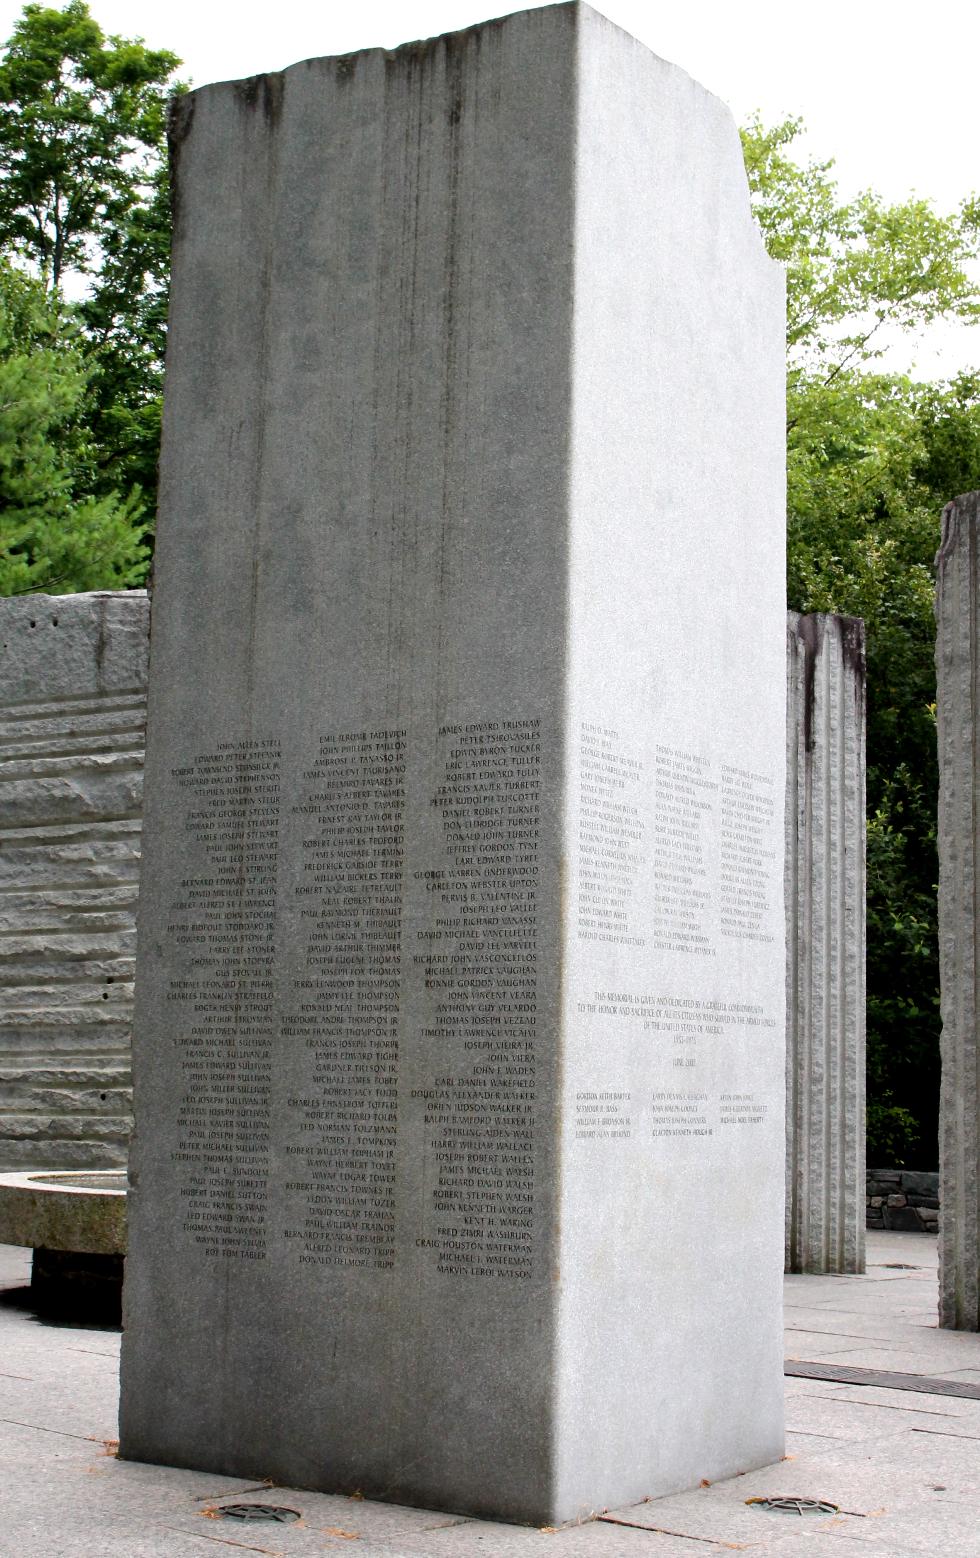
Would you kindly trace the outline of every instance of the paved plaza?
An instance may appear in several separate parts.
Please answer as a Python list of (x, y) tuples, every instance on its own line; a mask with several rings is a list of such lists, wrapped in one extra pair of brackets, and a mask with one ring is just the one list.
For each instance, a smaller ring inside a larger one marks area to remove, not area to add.
[[(684, 1494), (606, 1513), (591, 1524), (545, 1532), (344, 1497), (335, 1497), (120, 1460), (115, 1455), (119, 1332), (44, 1322), (32, 1312), (28, 1291), (30, 1251), (0, 1246), (0, 1509), (0, 1558), (204, 1558), (216, 1545), (267, 1555), (350, 1553), (358, 1558), (506, 1558), (524, 1554), (555, 1558), (692, 1558), (741, 1551), (801, 1558), (895, 1558), (923, 1554), (976, 1558), (980, 1555), (980, 1398), (787, 1376), (787, 1458), (775, 1466)], [(936, 1244), (931, 1237), (915, 1234), (871, 1233), (865, 1277), (786, 1277), (786, 1359), (840, 1368), (917, 1375), (929, 1381), (980, 1386), (980, 1337), (936, 1328)], [(216, 1507), (236, 1501), (282, 1505), (301, 1514), (294, 1524), (234, 1522), (216, 1516)], [(840, 1513), (825, 1517), (762, 1512), (745, 1501), (768, 1494), (807, 1498), (839, 1505)]]

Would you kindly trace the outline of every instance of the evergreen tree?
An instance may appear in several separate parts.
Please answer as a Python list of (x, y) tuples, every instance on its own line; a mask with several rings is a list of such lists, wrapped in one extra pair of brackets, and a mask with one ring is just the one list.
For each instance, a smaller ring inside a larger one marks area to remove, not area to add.
[(143, 504), (137, 487), (124, 499), (115, 494), (99, 495), (93, 492), (97, 454), (84, 416), (89, 370), (81, 333), (37, 281), (24, 275), (7, 261), (0, 261), (0, 596), (37, 590), (59, 593), (100, 588), (122, 588), (138, 584), (145, 578), (149, 553), (144, 541)]

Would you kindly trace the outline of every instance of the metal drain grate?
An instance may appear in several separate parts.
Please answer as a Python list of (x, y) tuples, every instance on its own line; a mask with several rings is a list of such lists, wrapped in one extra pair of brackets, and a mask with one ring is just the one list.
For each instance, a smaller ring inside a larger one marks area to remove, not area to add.
[(255, 1503), (218, 1506), (215, 1512), (218, 1518), (242, 1522), (266, 1522), (289, 1523), (298, 1521), (301, 1517), (299, 1512), (286, 1507)]
[(788, 1358), (784, 1363), (784, 1375), (845, 1384), (875, 1387), (976, 1400), (980, 1399), (980, 1384), (912, 1374), (815, 1363)]
[(765, 1512), (803, 1516), (811, 1515), (820, 1516), (839, 1514), (839, 1506), (827, 1501), (785, 1496), (766, 1496), (747, 1499), (746, 1504)]

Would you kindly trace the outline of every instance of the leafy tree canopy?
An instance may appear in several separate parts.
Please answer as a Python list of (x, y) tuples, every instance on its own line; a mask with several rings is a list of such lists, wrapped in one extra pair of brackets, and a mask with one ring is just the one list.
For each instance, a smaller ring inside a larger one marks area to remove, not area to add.
[(966, 325), (980, 318), (980, 293), (970, 271), (980, 251), (980, 205), (970, 198), (952, 216), (941, 216), (923, 199), (888, 206), (871, 192), (842, 201), (829, 162), (796, 163), (790, 153), (801, 123), (791, 119), (769, 130), (755, 120), (742, 133), (754, 212), (772, 254), (786, 262), (788, 302), (787, 465), (789, 605), (796, 610), (836, 612), (865, 618), (868, 650), (868, 964), (869, 1154), (884, 1163), (915, 1159), (935, 1168), (939, 1030), (935, 836), (937, 796), (933, 592), (939, 513), (950, 496), (980, 486), (980, 375), (962, 375), (949, 384), (922, 385), (881, 369), (880, 359), (895, 331), (914, 331), (938, 318), (960, 318)]
[(754, 212), (771, 254), (787, 264), (787, 336), (790, 388), (802, 378), (818, 373), (826, 384), (849, 368), (862, 367), (886, 350), (888, 329), (915, 330), (937, 318), (980, 319), (980, 296), (967, 268), (980, 252), (980, 201), (971, 196), (951, 218), (937, 214), (929, 201), (917, 198), (887, 206), (872, 190), (849, 201), (841, 200), (830, 161), (797, 163), (786, 152), (802, 130), (802, 121), (794, 117), (768, 129), (756, 117), (742, 132), (743, 150)]
[(135, 209), (146, 204), (146, 193), (156, 174), (165, 121), (166, 82), (180, 61), (171, 52), (148, 50), (141, 42), (105, 37), (83, 0), (69, 0), (63, 11), (28, 3), (16, 26), (0, 68), (0, 240), (26, 258), (47, 287), (60, 287), (69, 271), (88, 272), (99, 265), (103, 245), (115, 248)]
[(151, 507), (155, 491), (169, 273), (170, 211), (164, 143), (167, 98), (182, 87), (171, 79), (179, 61), (171, 51), (148, 49), (142, 41), (104, 35), (83, 0), (72, 0), (62, 9), (26, 4), (0, 63), (0, 251), (15, 256), (50, 292), (77, 298), (89, 368), (84, 412), (92, 432), (94, 490), (102, 495), (140, 485)]
[[(73, 506), (58, 505), (58, 524), (91, 528), (97, 514), (135, 517), (154, 508), (170, 258), (170, 215), (164, 147), (167, 104), (178, 59), (169, 50), (152, 50), (136, 38), (105, 37), (83, 0), (71, 0), (61, 9), (26, 4), (0, 62), (0, 251), (37, 283), (31, 293), (36, 349), (54, 351), (59, 337), (59, 371), (41, 420), (49, 456), (70, 479)], [(69, 589), (139, 581), (139, 570), (110, 561), (115, 547), (97, 549), (105, 567), (97, 577), (88, 566), (81, 585), (81, 541), (72, 567), (62, 558)], [(8, 506), (0, 517), (0, 544), (10, 558), (12, 511)], [(145, 524), (141, 518), (134, 532), (135, 553), (146, 567)], [(20, 551), (20, 573), (6, 573), (4, 587), (29, 588)], [(12, 342), (4, 341), (3, 371), (12, 373)], [(7, 266), (4, 307), (11, 308), (11, 272)], [(44, 325), (37, 287), (48, 296)], [(24, 425), (24, 460), (32, 432)], [(63, 411), (70, 382), (73, 408)], [(42, 448), (34, 438), (32, 455), (39, 460)], [(42, 510), (33, 506), (35, 528)], [(45, 575), (39, 555), (36, 576)]]
[(87, 392), (89, 368), (80, 331), (39, 282), (0, 260), (0, 596), (37, 590), (59, 593), (96, 588), (123, 588), (143, 581), (148, 561), (140, 495), (137, 487), (124, 499), (116, 494), (97, 496), (92, 491), (96, 452), (82, 413)]

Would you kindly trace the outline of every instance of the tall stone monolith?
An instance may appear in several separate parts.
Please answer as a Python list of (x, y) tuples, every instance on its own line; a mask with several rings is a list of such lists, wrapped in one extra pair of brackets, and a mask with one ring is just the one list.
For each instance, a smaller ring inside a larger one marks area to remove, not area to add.
[(548, 1524), (759, 1465), (782, 1454), (781, 1300), (785, 971), (782, 881), (785, 726), (782, 277), (752, 224), (736, 126), (721, 103), (585, 5), (533, 10), (430, 42), (305, 62), (278, 75), (208, 87), (178, 101), (172, 126), (176, 227), (153, 639), (136, 1034), (136, 1119), (122, 1383), (124, 1456)]
[(942, 1022), (940, 1119), (939, 1316), (942, 1327), (977, 1331), (980, 1327), (980, 1049), (978, 1045), (978, 850), (980, 846), (977, 811), (980, 770), (977, 729), (980, 722), (980, 610), (978, 606), (980, 493), (973, 492), (953, 500), (942, 513), (942, 543), (937, 558), (937, 682), (939, 781), (939, 937)]
[(111, 1167), (125, 1162), (131, 1122), (130, 1061), (149, 618), (145, 591), (23, 596), (0, 599), (0, 1169)]
[(787, 976), (785, 1265), (788, 1272), (851, 1273), (865, 1270), (866, 1185), (865, 1180), (865, 667), (863, 622), (855, 618), (790, 612), (787, 624), (786, 906)]

